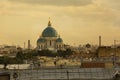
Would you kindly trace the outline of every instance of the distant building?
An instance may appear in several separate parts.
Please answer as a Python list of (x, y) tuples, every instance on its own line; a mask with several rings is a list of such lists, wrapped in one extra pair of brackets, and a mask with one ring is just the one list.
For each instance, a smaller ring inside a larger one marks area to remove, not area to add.
[(113, 56), (120, 57), (120, 47), (119, 46), (115, 48), (110, 46), (102, 46), (97, 49), (97, 53), (98, 57), (112, 57)]
[(48, 50), (55, 51), (60, 50), (64, 50), (65, 48), (62, 38), (58, 35), (57, 31), (53, 28), (50, 21), (49, 20), (47, 28), (44, 29), (41, 36), (38, 38), (37, 43), (37, 49), (40, 50)]
[(4, 56), (12, 56), (16, 55), (17, 51), (17, 47), (15, 46), (9, 46), (5, 45), (5, 46), (0, 47), (0, 55), (2, 56), (6, 55)]

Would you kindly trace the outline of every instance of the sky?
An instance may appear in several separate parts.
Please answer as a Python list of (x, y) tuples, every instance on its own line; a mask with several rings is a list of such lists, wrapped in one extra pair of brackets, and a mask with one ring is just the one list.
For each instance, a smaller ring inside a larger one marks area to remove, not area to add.
[(36, 47), (36, 42), (39, 37), (44, 29), (46, 28), (50, 17), (51, 23), (52, 23), (52, 27), (56, 29), (58, 33), (63, 40), (65, 44), (74, 45), (81, 45), (89, 43), (95, 45), (99, 44), (98, 43), (98, 37), (102, 35), (102, 45), (112, 45), (114, 40), (120, 40), (120, 13), (120, 0), (0, 0), (0, 45), (6, 44), (11, 45), (16, 45), (23, 46), (25, 41), (26, 45), (27, 44), (27, 40), (31, 40), (31, 45), (35, 47)]

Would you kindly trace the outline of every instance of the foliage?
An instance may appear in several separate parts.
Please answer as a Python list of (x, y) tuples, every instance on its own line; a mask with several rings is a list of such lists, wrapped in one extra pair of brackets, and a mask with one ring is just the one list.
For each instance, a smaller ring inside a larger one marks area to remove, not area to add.
[(67, 51), (58, 50), (60, 51), (54, 52), (47, 50), (38, 51), (36, 54), (38, 55), (36, 56), (43, 56), (54, 57), (58, 56), (61, 57), (65, 57), (73, 54), (73, 51), (70, 49), (65, 50)]
[(22, 64), (23, 62), (21, 59), (8, 57), (7, 56), (3, 56), (1, 57), (0, 58), (0, 64), (19, 64), (17, 63)]
[(19, 51), (16, 56), (16, 58), (20, 59), (24, 59), (24, 55), (22, 51)]
[(20, 64), (24, 63), (24, 60), (33, 60), (34, 59), (35, 61), (37, 55), (38, 56), (43, 56), (54, 57), (58, 56), (61, 57), (65, 57), (73, 54), (73, 51), (70, 49), (65, 50), (67, 51), (58, 50), (60, 51), (54, 52), (48, 50), (36, 51), (37, 50), (28, 51), (27, 53), (23, 53), (23, 51), (21, 51), (17, 52), (16, 56), (17, 57), (13, 58), (6, 56), (4, 56), (0, 57), (0, 64), (4, 64), (6, 66), (8, 64)]
[(69, 56), (73, 54), (73, 51), (70, 49), (65, 50), (67, 51), (62, 51), (60, 50), (56, 53), (58, 53), (58, 56), (63, 57)]

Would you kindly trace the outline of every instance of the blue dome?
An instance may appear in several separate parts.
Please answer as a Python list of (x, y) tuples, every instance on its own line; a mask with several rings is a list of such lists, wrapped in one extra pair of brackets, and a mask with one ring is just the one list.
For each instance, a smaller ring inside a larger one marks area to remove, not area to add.
[(50, 26), (49, 26), (45, 29), (44, 30), (42, 33), (42, 37), (57, 37), (57, 35), (58, 35), (56, 30)]
[(39, 38), (37, 41), (37, 43), (44, 43), (46, 41), (42, 38)]
[(62, 42), (64, 41), (60, 38), (59, 38), (55, 41), (58, 42)]

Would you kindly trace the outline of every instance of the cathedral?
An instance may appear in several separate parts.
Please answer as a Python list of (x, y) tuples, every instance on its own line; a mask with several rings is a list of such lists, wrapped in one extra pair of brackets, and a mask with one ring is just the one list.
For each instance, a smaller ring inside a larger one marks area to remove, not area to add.
[(40, 50), (49, 50), (54, 51), (61, 50), (65, 50), (64, 44), (62, 38), (58, 35), (57, 31), (53, 28), (50, 21), (48, 22), (48, 26), (43, 30), (42, 35), (41, 34), (37, 41), (37, 49)]

